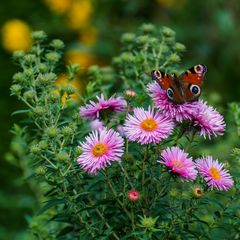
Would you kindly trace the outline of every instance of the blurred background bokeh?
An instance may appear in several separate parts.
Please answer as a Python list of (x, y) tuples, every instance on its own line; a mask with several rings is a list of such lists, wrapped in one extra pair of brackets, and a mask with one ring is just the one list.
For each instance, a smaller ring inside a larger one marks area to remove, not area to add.
[[(19, 1), (9, 0), (0, 2), (0, 26), (1, 30), (0, 53), (0, 84), (1, 88), (0, 101), (0, 117), (1, 121), (0, 128), (1, 137), (0, 152), (0, 181), (1, 185), (0, 194), (0, 239), (27, 239), (27, 223), (36, 203), (30, 187), (23, 176), (20, 163), (16, 163), (8, 152), (11, 138), (10, 128), (17, 118), (10, 114), (21, 107), (15, 97), (10, 97), (9, 89), (12, 79), (12, 75), (17, 71), (17, 67), (13, 63), (11, 56), (12, 52), (19, 49), (27, 50), (31, 46), (30, 31), (35, 30), (44, 30), (50, 38), (60, 38), (66, 43), (64, 58), (65, 63), (79, 63), (82, 69), (94, 64), (105, 66), (111, 64), (111, 57), (121, 52), (120, 37), (122, 33), (134, 31), (143, 23), (153, 23), (157, 26), (167, 26), (176, 31), (177, 40), (186, 45), (187, 49), (184, 55), (181, 68), (187, 68), (198, 63), (205, 63), (208, 67), (207, 79), (203, 90), (212, 104), (220, 109), (225, 109), (229, 102), (240, 100), (240, 81), (239, 77), (240, 51), (240, 0), (211, 0), (207, 1), (173, 0), (85, 0), (23, 0)], [(86, 79), (72, 81), (79, 91), (83, 93)], [(58, 79), (59, 85), (66, 81), (66, 75), (60, 75)], [(12, 145), (13, 149), (19, 147)]]

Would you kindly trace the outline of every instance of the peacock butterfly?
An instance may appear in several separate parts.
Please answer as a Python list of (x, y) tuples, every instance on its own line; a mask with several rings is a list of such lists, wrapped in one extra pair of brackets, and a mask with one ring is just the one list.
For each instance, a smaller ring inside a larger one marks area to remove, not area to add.
[(201, 93), (201, 88), (200, 88), (203, 83), (205, 74), (207, 71), (207, 67), (203, 64), (199, 64), (192, 67), (183, 73), (178, 77), (174, 74), (170, 75), (164, 72), (157, 70), (153, 70), (152, 72), (152, 76), (158, 83), (162, 89), (166, 90), (167, 95), (169, 99), (175, 103), (180, 104), (182, 104), (186, 102), (192, 102), (198, 100), (199, 97)]

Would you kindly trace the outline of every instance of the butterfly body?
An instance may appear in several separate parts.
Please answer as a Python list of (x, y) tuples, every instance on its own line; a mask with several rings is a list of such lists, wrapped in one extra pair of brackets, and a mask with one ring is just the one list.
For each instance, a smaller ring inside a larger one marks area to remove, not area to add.
[(168, 98), (175, 103), (180, 104), (182, 104), (186, 102), (192, 102), (198, 100), (199, 97), (201, 93), (201, 88), (200, 88), (203, 83), (205, 74), (207, 71), (207, 67), (203, 64), (199, 64), (194, 66), (182, 74), (178, 77), (174, 74), (170, 75), (164, 72), (157, 70), (152, 71), (152, 76), (158, 83), (161, 87), (162, 89), (166, 90)]

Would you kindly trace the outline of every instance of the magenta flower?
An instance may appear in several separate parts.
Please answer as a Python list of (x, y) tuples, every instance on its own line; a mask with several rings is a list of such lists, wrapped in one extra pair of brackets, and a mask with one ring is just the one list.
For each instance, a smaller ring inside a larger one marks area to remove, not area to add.
[(192, 103), (177, 104), (172, 102), (168, 99), (166, 91), (162, 89), (158, 83), (156, 82), (152, 82), (154, 83), (149, 83), (147, 87), (149, 94), (152, 98), (156, 107), (157, 108), (166, 116), (171, 117), (169, 118), (174, 119), (178, 122), (181, 122), (186, 119), (190, 120), (192, 119), (192, 115), (191, 114), (193, 110), (192, 107)]
[(226, 125), (224, 121), (224, 119), (222, 115), (212, 107), (207, 105), (207, 103), (200, 100), (201, 101), (195, 102), (193, 103), (195, 111), (192, 111), (192, 120), (195, 126), (200, 129), (200, 130), (199, 134), (205, 138), (206, 138), (207, 135), (209, 139), (211, 139), (211, 135), (223, 135)]
[(188, 157), (188, 154), (184, 152), (184, 151), (177, 147), (172, 147), (164, 150), (161, 154), (162, 160), (157, 162), (165, 165), (166, 166), (170, 169), (170, 171), (175, 173), (180, 176), (182, 180), (189, 181), (195, 180), (197, 175), (197, 171), (191, 157)]
[(103, 122), (102, 122), (98, 119), (96, 119), (90, 122), (90, 126), (91, 130), (102, 130), (104, 127)]
[(211, 156), (208, 156), (204, 158), (200, 158), (196, 160), (196, 166), (200, 174), (204, 179), (207, 183), (207, 184), (211, 189), (215, 188), (219, 190), (225, 190), (225, 191), (232, 187), (234, 183), (231, 176), (228, 172), (228, 170), (223, 169), (224, 165), (223, 164), (218, 162), (218, 160), (213, 160)]
[(133, 115), (128, 115), (123, 128), (126, 136), (130, 141), (136, 141), (142, 144), (157, 143), (166, 138), (172, 133), (174, 127), (174, 123), (169, 119), (165, 116), (163, 115), (159, 112), (154, 113), (154, 111), (149, 107), (147, 111), (142, 108), (137, 108), (133, 109)]
[(121, 97), (110, 97), (110, 99), (106, 100), (105, 100), (103, 95), (101, 94), (100, 98), (98, 95), (97, 98), (98, 102), (94, 102), (92, 101), (84, 107), (80, 107), (80, 116), (84, 118), (84, 119), (88, 119), (92, 120), (98, 118), (101, 111), (109, 109), (113, 111), (114, 112), (124, 112), (126, 108), (127, 104), (127, 102)]
[(95, 174), (96, 172), (105, 168), (109, 165), (114, 161), (120, 161), (124, 151), (123, 149), (124, 141), (122, 137), (118, 133), (111, 129), (110, 130), (104, 129), (100, 131), (93, 131), (86, 137), (86, 141), (81, 143), (80, 146), (82, 149), (82, 154), (78, 157), (77, 161), (81, 168), (91, 174)]

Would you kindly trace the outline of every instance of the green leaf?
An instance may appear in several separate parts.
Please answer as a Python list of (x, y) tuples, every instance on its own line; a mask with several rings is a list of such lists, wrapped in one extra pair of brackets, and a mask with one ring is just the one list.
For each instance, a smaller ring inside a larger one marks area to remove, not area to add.
[(29, 109), (23, 109), (15, 111), (10, 115), (12, 116), (25, 113), (29, 113), (32, 111)]
[(58, 205), (66, 203), (65, 202), (65, 200), (63, 199), (52, 199), (54, 200), (50, 200), (38, 211), (38, 215), (40, 215), (46, 211), (50, 208), (51, 208)]

